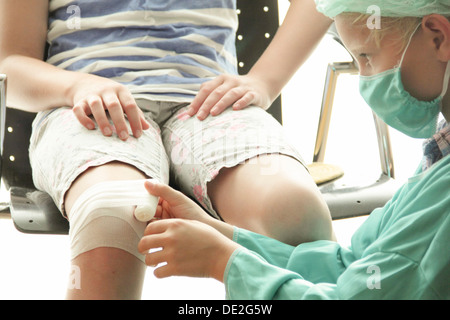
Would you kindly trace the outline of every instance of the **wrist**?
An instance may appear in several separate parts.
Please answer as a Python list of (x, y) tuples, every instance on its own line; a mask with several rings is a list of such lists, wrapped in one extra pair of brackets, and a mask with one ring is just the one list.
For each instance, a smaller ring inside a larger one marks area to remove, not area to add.
[(225, 243), (220, 251), (216, 253), (216, 258), (212, 268), (211, 277), (223, 283), (225, 274), (228, 264), (230, 260), (233, 256), (236, 250), (238, 250), (241, 246), (234, 242), (230, 240)]
[(230, 240), (233, 240), (234, 231), (234, 227), (231, 225), (222, 221), (213, 218), (209, 216), (204, 220), (200, 222), (202, 222), (212, 227), (218, 231)]
[(284, 84), (265, 70), (262, 70), (262, 72), (259, 72), (260, 68), (256, 64), (249, 72), (246, 77), (250, 78), (252, 82), (256, 82), (261, 91), (265, 93), (270, 101), (269, 107), (273, 101), (278, 97), (282, 89)]
[(68, 106), (73, 107), (76, 102), (76, 96), (78, 88), (78, 84), (83, 81), (85, 81), (84, 78), (86, 75), (81, 73), (75, 72), (71, 72), (71, 74), (68, 74), (68, 81), (65, 82), (64, 95), (66, 99), (66, 100), (65, 104)]

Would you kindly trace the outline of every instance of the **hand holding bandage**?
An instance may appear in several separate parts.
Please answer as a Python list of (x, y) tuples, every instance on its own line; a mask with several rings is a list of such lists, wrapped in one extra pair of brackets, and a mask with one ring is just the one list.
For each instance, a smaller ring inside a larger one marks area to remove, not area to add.
[(143, 222), (149, 222), (155, 217), (157, 209), (159, 202), (159, 198), (150, 194), (148, 194), (147, 200), (145, 204), (141, 204), (137, 206), (134, 212), (134, 215), (137, 220)]
[(149, 180), (146, 180), (144, 186), (148, 193), (154, 197), (160, 199), (156, 210), (155, 217), (159, 219), (165, 219), (178, 218), (205, 222), (215, 219), (210, 216), (198, 205), (192, 200), (182, 193), (165, 184), (160, 183), (153, 179)]
[[(183, 194), (167, 185), (155, 183), (151, 179), (145, 182), (146, 190), (151, 194), (161, 198), (160, 202), (156, 211), (156, 216), (160, 220), (149, 223), (145, 229), (144, 236), (139, 243), (138, 249), (145, 257), (145, 263), (149, 266), (156, 267), (154, 275), (159, 278), (177, 275), (179, 276), (212, 277), (221, 282), (229, 257), (240, 246), (231, 240), (234, 228), (211, 217), (193, 201)], [(161, 250), (153, 250), (161, 248)]]
[[(231, 240), (233, 233), (233, 227), (210, 216), (193, 201), (180, 192), (165, 184), (155, 183), (152, 179), (145, 181), (145, 187), (149, 193), (160, 198), (156, 213), (158, 220), (148, 224), (144, 232), (144, 236), (139, 243), (138, 249), (145, 257), (145, 263), (149, 266), (156, 267), (154, 273), (156, 277), (160, 278), (177, 275), (201, 277), (213, 277), (221, 282), (229, 257), (240, 246)], [(162, 247), (162, 250), (154, 250)]]
[[(137, 247), (149, 220), (153, 218), (158, 208), (158, 197), (148, 193), (144, 185), (145, 180), (122, 180), (118, 181), (108, 181), (96, 184), (84, 191), (74, 204), (68, 216), (71, 226), (69, 232), (71, 243), (71, 253), (72, 259), (85, 252), (100, 247), (115, 247), (126, 251), (143, 260), (144, 256), (138, 252)], [(138, 213), (136, 218), (136, 209)]]
[(147, 222), (151, 221), (154, 217), (156, 211), (157, 201), (153, 201), (153, 199), (150, 199), (149, 202), (152, 202), (147, 205), (145, 205), (137, 206), (135, 212), (134, 211), (135, 218), (139, 221), (143, 222)]

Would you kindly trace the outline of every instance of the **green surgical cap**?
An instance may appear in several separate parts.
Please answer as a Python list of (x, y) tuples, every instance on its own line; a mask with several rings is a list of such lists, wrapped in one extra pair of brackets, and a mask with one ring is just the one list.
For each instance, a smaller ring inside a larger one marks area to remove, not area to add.
[(315, 0), (316, 2), (317, 10), (327, 16), (333, 18), (344, 12), (349, 12), (367, 14), (374, 14), (374, 12), (379, 12), (382, 17), (423, 17), (433, 13), (442, 15), (448, 17), (450, 16), (450, 0)]

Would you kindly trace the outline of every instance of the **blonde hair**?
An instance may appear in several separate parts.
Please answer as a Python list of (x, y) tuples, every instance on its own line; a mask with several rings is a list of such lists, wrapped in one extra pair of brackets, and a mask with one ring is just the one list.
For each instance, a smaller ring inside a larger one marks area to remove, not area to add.
[[(399, 36), (398, 41), (402, 43), (401, 51), (405, 48), (409, 39), (418, 26), (421, 22), (422, 18), (414, 17), (380, 17), (380, 27), (378, 30), (377, 28), (371, 29), (370, 36), (369, 40), (374, 40), (377, 46), (379, 47), (384, 37), (388, 34), (398, 34)], [(348, 19), (355, 26), (367, 28), (367, 22), (372, 16), (368, 14), (352, 13), (342, 13), (341, 15)]]

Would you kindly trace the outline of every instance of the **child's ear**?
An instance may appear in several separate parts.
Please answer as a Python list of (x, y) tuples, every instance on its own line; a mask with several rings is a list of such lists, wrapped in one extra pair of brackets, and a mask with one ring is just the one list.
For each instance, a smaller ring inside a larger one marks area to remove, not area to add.
[(441, 15), (437, 14), (430, 14), (432, 15), (425, 16), (422, 21), (422, 28), (426, 35), (432, 42), (437, 54), (438, 59), (446, 62), (450, 60), (450, 21), (445, 17)]

